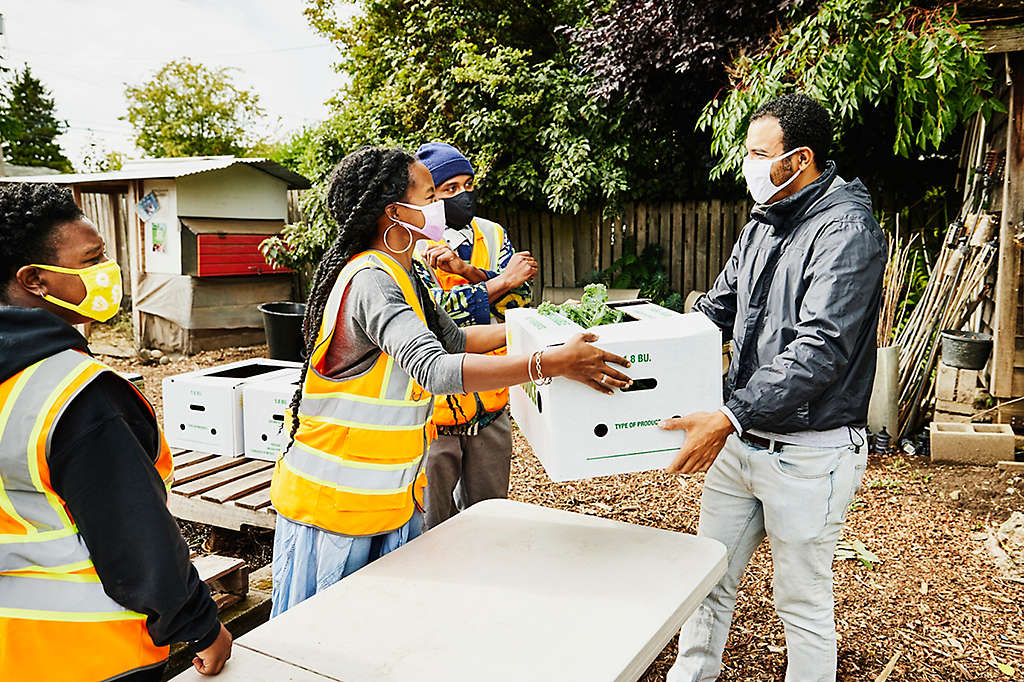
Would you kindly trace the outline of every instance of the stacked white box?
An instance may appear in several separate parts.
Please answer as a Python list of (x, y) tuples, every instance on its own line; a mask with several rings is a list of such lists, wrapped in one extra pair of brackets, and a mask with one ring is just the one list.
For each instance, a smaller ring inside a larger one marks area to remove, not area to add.
[(290, 423), (285, 424), (285, 413), (300, 383), (301, 371), (297, 369), (273, 374), (270, 378), (245, 384), (242, 389), (244, 448), (246, 457), (269, 461), (275, 461), (290, 430)]
[[(717, 409), (722, 405), (721, 332), (702, 313), (680, 314), (646, 302), (612, 304), (627, 314), (627, 321), (590, 330), (599, 336), (596, 346), (626, 358), (633, 366), (621, 370), (635, 380), (632, 388), (609, 396), (566, 378), (556, 378), (549, 385), (537, 386), (531, 383), (513, 387), (510, 392), (511, 413), (553, 482), (663, 468), (670, 463), (685, 439), (684, 431), (663, 431), (656, 426), (661, 419)], [(532, 309), (509, 310), (506, 320), (509, 354), (527, 354), (561, 344), (584, 329), (566, 318), (545, 316)]]
[(285, 372), (301, 367), (300, 363), (256, 358), (168, 377), (163, 380), (163, 393), (165, 434), (168, 444), (174, 447), (230, 456), (242, 455), (244, 451), (242, 408), (242, 388), (245, 384), (270, 378), (272, 374)]

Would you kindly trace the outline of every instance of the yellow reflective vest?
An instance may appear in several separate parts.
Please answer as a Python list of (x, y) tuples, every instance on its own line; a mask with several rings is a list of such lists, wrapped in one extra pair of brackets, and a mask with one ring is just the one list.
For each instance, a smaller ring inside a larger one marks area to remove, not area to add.
[[(112, 370), (80, 351), (66, 350), (38, 362), (0, 383), (0, 680), (31, 680), (35, 682), (96, 682), (161, 663), (168, 657), (168, 646), (155, 646), (146, 627), (146, 616), (124, 608), (105, 593), (86, 546), (63, 502), (51, 486), (48, 459), (51, 437), (61, 414), (74, 398), (99, 375)], [(168, 487), (172, 477), (171, 454), (161, 434), (161, 452), (155, 465)], [(136, 390), (151, 412), (148, 401)]]
[(418, 505), (422, 509), (422, 491), (426, 484), (422, 461), (435, 431), (430, 421), (433, 398), (383, 350), (370, 370), (358, 376), (332, 380), (324, 374), (325, 360), (345, 290), (355, 274), (366, 268), (377, 268), (389, 274), (401, 288), (407, 302), (425, 324), (426, 318), (408, 271), (389, 255), (379, 251), (367, 251), (353, 257), (343, 269), (329, 296), (302, 390), (295, 441), (277, 461), (271, 487), (271, 499), (278, 513), (286, 518), (336, 533), (356, 536), (375, 535), (399, 528), (409, 521)]
[[(497, 412), (508, 404), (508, 388), (497, 389), (499, 390), (450, 396), (456, 408), (454, 412), (446, 396), (437, 396), (433, 416), (434, 423), (439, 426), (452, 426), (465, 424), (477, 416), (481, 408), (484, 413)], [(471, 222), (474, 236), (470, 265), (496, 273), (499, 269), (500, 250), (504, 240), (504, 229), (496, 223), (475, 217)], [(437, 268), (432, 271), (435, 278), (435, 285), (448, 292), (456, 286), (467, 284), (469, 280)], [(493, 355), (505, 355), (507, 350), (503, 347), (488, 354)], [(496, 322), (492, 314), (492, 323)]]

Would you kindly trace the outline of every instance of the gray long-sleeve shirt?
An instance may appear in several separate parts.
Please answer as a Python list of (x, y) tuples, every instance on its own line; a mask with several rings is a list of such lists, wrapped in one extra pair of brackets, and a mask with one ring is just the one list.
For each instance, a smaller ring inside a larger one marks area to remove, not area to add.
[[(396, 363), (429, 392), (436, 395), (463, 394), (463, 363), (466, 340), (465, 332), (455, 325), (443, 310), (438, 310), (440, 336), (434, 335), (406, 301), (402, 290), (389, 274), (376, 268), (366, 268), (352, 277), (339, 308), (334, 336), (325, 359), (325, 374), (334, 379), (358, 375), (370, 369), (382, 350), (395, 359)], [(413, 281), (422, 305), (434, 305), (414, 276)]]

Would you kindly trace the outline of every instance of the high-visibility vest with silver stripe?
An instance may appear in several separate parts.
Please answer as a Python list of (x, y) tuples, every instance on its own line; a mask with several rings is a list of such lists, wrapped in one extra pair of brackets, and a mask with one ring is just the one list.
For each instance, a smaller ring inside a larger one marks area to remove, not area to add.
[[(433, 398), (382, 350), (371, 368), (359, 376), (333, 379), (325, 375), (325, 362), (346, 288), (356, 273), (371, 267), (388, 273), (402, 290), (407, 303), (425, 323), (425, 316), (409, 273), (389, 255), (378, 251), (366, 251), (352, 258), (340, 274), (329, 296), (304, 384), (298, 412), (299, 425), (294, 442), (276, 462), (270, 496), (278, 513), (291, 520), (345, 535), (373, 535), (394, 530), (408, 522), (421, 498), (426, 483), (422, 460), (433, 434), (430, 419)], [(290, 413), (284, 423), (291, 424)]]
[[(508, 403), (508, 388), (490, 391), (450, 396), (455, 409), (449, 404), (449, 396), (437, 396), (432, 421), (439, 426), (454, 426), (467, 423), (475, 417), (480, 410), (487, 413), (495, 412), (505, 407)], [(504, 241), (504, 230), (498, 223), (475, 217), (471, 222), (474, 235), (470, 265), (493, 272), (498, 272), (501, 247)], [(432, 270), (425, 266), (425, 271), (431, 272), (434, 277), (434, 286), (448, 292), (456, 286), (467, 284), (469, 280), (437, 268)], [(488, 354), (499, 355), (506, 355), (505, 347)], [(498, 323), (492, 313), (491, 323)]]
[[(126, 609), (107, 595), (96, 572), (88, 550), (64, 504), (51, 485), (48, 459), (54, 430), (65, 409), (80, 392), (101, 374), (113, 371), (84, 353), (67, 349), (38, 362), (0, 383), (0, 680), (103, 680), (160, 663), (167, 658), (168, 647), (157, 647), (149, 636), (144, 615)], [(172, 477), (171, 453), (161, 435), (161, 452), (154, 466), (167, 485)], [(132, 387), (153, 415), (152, 409), (138, 391)]]

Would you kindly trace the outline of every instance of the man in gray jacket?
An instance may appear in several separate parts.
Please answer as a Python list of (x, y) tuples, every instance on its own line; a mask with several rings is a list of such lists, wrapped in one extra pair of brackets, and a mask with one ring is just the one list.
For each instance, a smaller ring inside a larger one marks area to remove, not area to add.
[(667, 677), (672, 682), (715, 680), (719, 674), (740, 580), (755, 548), (768, 536), (773, 558), (775, 608), (784, 625), (788, 654), (787, 682), (836, 679), (836, 635), (833, 612), (832, 559), (849, 505), (860, 485), (867, 459), (865, 423), (876, 358), (875, 338), (886, 252), (885, 237), (873, 216), (871, 200), (863, 183), (840, 179), (834, 163), (825, 159), (832, 139), (831, 121), (823, 106), (805, 95), (787, 94), (762, 105), (753, 115), (748, 130), (743, 173), (756, 204), (727, 265), (712, 288), (693, 308), (707, 315), (734, 344), (723, 410), (664, 421), (663, 428), (686, 430), (686, 440), (669, 471), (688, 473), (706, 471), (698, 534), (717, 539), (727, 546), (728, 572), (685, 625), (680, 634), (678, 659)]

